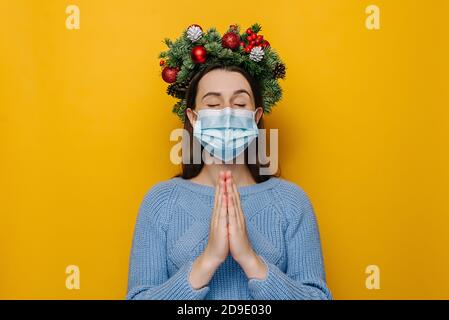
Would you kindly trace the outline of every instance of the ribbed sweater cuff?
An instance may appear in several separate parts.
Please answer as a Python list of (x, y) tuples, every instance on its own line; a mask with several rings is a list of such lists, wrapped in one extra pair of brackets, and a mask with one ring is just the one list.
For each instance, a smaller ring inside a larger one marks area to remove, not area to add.
[(267, 261), (261, 256), (260, 256), (267, 267), (267, 275), (265, 279), (260, 279), (252, 278), (248, 280), (248, 286), (250, 293), (255, 300), (314, 300), (329, 299), (331, 295), (327, 296), (322, 290), (326, 290), (328, 289), (305, 285), (291, 278), (283, 272), (275, 265)]
[(199, 289), (194, 289), (191, 285), (189, 280), (189, 276), (193, 265), (193, 261), (189, 261), (180, 268), (166, 283), (169, 288), (166, 293), (168, 295), (162, 298), (165, 299), (169, 298), (175, 300), (202, 300), (206, 295), (210, 289), (209, 285)]
[(192, 269), (193, 261), (190, 261), (186, 263), (174, 274), (165, 282), (159, 286), (147, 289), (143, 295), (138, 294), (134, 297), (138, 299), (157, 300), (203, 300), (211, 288), (207, 286), (195, 290), (191, 285), (189, 280), (189, 276)]

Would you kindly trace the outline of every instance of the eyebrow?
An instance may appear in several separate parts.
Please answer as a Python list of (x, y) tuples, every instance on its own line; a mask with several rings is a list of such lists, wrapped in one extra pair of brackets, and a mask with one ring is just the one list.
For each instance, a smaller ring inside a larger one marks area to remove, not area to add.
[[(240, 89), (235, 91), (234, 91), (233, 95), (236, 95), (241, 93), (245, 93), (250, 97), (251, 97), (250, 93), (246, 90), (244, 89)], [(201, 100), (204, 100), (204, 98), (210, 95), (217, 96), (221, 96), (221, 93), (219, 92), (209, 92), (207, 93), (203, 96)]]

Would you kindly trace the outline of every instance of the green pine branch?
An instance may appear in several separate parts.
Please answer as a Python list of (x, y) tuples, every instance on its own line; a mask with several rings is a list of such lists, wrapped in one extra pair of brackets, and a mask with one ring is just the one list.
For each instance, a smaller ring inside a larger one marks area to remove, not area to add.
[[(264, 55), (262, 60), (258, 62), (250, 60), (248, 53), (241, 47), (234, 51), (228, 48), (222, 48), (221, 36), (214, 26), (205, 31), (202, 37), (193, 43), (187, 37), (187, 29), (184, 30), (181, 36), (174, 41), (165, 37), (164, 42), (169, 49), (158, 54), (158, 59), (166, 59), (166, 66), (171, 67), (180, 67), (175, 83), (184, 83), (189, 81), (194, 75), (210, 65), (219, 62), (225, 65), (234, 65), (242, 67), (260, 83), (263, 96), (264, 110), (266, 113), (270, 113), (272, 108), (282, 97), (283, 93), (277, 79), (274, 78), (274, 72), (277, 65), (283, 63), (277, 52), (270, 47), (264, 48)], [(196, 64), (191, 58), (191, 50), (195, 45), (200, 45), (204, 46), (207, 52), (207, 61), (203, 64)], [(184, 121), (186, 102), (185, 98), (179, 97), (178, 102), (173, 106), (172, 111), (179, 116), (182, 121)], [(246, 41), (246, 28), (242, 33), (239, 24), (234, 24), (236, 27), (235, 32), (240, 35), (241, 41)], [(260, 24), (256, 23), (250, 27), (252, 31), (256, 33), (260, 32), (262, 28)], [(230, 26), (227, 32), (231, 31)]]

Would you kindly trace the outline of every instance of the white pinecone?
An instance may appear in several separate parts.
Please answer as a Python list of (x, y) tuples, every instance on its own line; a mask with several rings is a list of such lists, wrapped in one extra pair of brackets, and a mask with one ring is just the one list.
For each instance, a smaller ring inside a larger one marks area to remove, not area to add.
[(249, 58), (254, 61), (256, 62), (260, 62), (263, 58), (264, 57), (264, 53), (263, 49), (259, 46), (252, 48)]
[(197, 41), (198, 40), (202, 37), (203, 33), (200, 27), (196, 26), (190, 26), (187, 30), (187, 38), (193, 42)]

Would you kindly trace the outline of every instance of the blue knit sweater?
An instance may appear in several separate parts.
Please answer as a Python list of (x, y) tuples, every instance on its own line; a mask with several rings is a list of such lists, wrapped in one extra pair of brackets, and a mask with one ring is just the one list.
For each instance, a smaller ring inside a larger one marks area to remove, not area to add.
[(308, 197), (301, 187), (284, 179), (273, 177), (264, 182), (248, 186), (238, 187), (243, 211), (246, 218), (248, 235), (253, 248), (267, 266), (268, 273), (265, 279), (248, 279), (239, 264), (229, 255), (216, 271), (208, 285), (199, 289), (193, 289), (188, 280), (193, 261), (203, 252), (207, 244), (210, 219), (214, 202), (214, 188), (177, 177), (155, 184), (146, 194), (140, 206), (131, 249), (127, 299), (187, 300), (194, 299), (216, 300), (220, 299), (251, 300), (274, 300), (332, 299), (332, 295), (326, 284), (325, 274), (318, 227), (313, 207)]

